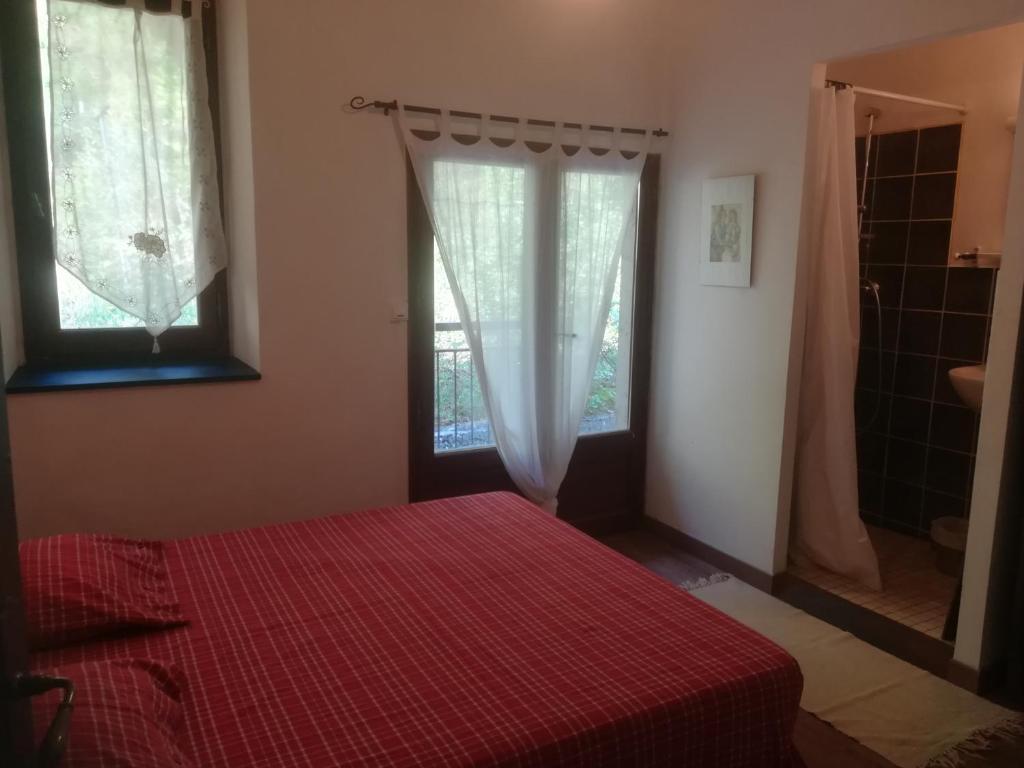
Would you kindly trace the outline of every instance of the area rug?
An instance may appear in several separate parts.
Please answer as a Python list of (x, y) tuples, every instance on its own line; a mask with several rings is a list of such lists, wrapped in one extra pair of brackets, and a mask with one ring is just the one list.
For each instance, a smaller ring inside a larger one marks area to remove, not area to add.
[[(856, 638), (726, 574), (716, 574), (698, 581), (679, 584), (699, 598), (785, 648), (799, 662), (805, 681), (801, 707), (900, 768), (957, 768), (976, 765), (1024, 765), (1024, 724), (1021, 715), (998, 706), (896, 658)], [(1003, 759), (989, 763), (996, 753)], [(1007, 752), (1012, 752), (1011, 762), (1006, 762)]]

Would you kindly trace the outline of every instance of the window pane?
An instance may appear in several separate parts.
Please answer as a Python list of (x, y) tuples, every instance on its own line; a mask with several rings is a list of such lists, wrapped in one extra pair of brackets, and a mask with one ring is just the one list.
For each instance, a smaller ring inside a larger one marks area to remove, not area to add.
[(494, 442), (468, 344), (460, 326), (454, 300), (435, 240), (434, 249), (434, 308), (435, 320), (434, 343), (434, 413), (435, 417), (434, 446), (435, 453), (459, 449), (493, 446)]
[(633, 306), (635, 259), (632, 253), (628, 253), (629, 258), (623, 258), (617, 279), (589, 397), (580, 428), (580, 435), (624, 430), (629, 428), (630, 383), (631, 366)]
[[(146, 324), (95, 294), (74, 276), (55, 262), (57, 280), (60, 326), (63, 330), (82, 329), (142, 328)], [(37, 21), (39, 34), (44, 113), (47, 136), (47, 150), (50, 178), (53, 172), (52, 147), (52, 122), (50, 92), (50, 73), (48, 44), (49, 38), (47, 0), (36, 0)], [(182, 308), (182, 313), (172, 326), (176, 327), (198, 326), (198, 301), (194, 299)], [(188, 167), (179, 171), (187, 175), (192, 172)], [(53, 208), (53, 198), (51, 189), (51, 211)]]
[[(73, 275), (59, 265), (55, 264), (57, 279), (60, 319), (60, 327), (65, 330), (82, 329), (144, 328), (145, 324), (140, 319), (130, 315), (91, 291)], [(182, 308), (182, 314), (172, 326), (177, 327), (198, 326), (198, 301), (194, 299)]]
[[(460, 325), (449, 282), (435, 240), (434, 249), (434, 449), (436, 453), (460, 449), (494, 446), (494, 442), (468, 345)], [(595, 434), (629, 429), (635, 252), (631, 249), (623, 259), (615, 288), (591, 390), (579, 434)]]

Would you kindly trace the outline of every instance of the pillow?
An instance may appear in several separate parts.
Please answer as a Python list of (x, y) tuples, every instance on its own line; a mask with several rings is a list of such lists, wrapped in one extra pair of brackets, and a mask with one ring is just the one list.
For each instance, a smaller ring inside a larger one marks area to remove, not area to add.
[(135, 541), (108, 536), (70, 534), (22, 542), (19, 547), (30, 648), (34, 650), (61, 647), (132, 628), (177, 626), (185, 622), (167, 574), (163, 547), (160, 542)]
[[(100, 768), (104, 766), (123, 768), (180, 768), (193, 765), (180, 750), (178, 736), (183, 720), (181, 699), (184, 680), (181, 672), (176, 666), (143, 660), (117, 660), (79, 663), (38, 671), (43, 674), (69, 678), (75, 685), (74, 707), (64, 757), (59, 764), (65, 768)], [(55, 691), (34, 698), (31, 706), (36, 744), (42, 740), (61, 700), (61, 692)]]

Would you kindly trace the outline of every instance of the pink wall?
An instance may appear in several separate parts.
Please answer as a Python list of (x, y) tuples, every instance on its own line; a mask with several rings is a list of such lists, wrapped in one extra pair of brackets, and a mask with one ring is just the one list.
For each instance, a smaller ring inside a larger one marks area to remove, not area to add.
[[(405, 300), (405, 182), (402, 156), (389, 122), (379, 115), (346, 115), (341, 106), (356, 94), (540, 117), (636, 124), (657, 123), (660, 68), (656, 0), (520, 0), (516, 3), (470, 0), (305, 0), (301, 3), (246, 3), (252, 121), (254, 240), (238, 258), (249, 258), (257, 249), (260, 382), (20, 396), (9, 398), (19, 525), (23, 537), (78, 529), (171, 537), (404, 501), (407, 493), (406, 327), (389, 323), (393, 306)], [(238, 2), (227, 3), (221, 26), (238, 22)], [(235, 218), (236, 242), (245, 243), (246, 225)], [(228, 200), (245, 199), (244, 191), (228, 190)]]

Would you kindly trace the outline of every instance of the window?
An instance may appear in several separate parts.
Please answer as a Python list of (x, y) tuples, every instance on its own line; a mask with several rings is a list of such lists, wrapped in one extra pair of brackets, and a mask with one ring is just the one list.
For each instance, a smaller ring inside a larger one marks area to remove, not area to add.
[[(438, 452), (494, 446), (494, 441), (468, 344), (461, 328), (452, 293), (435, 240), (433, 266), (434, 323), (434, 451)], [(622, 260), (605, 329), (591, 390), (580, 429), (580, 435), (605, 433), (628, 429), (630, 395), (634, 281), (636, 261), (632, 258)]]
[[(167, 13), (169, 3), (149, 0), (144, 11), (139, 6), (86, 0), (53, 4), (55, 18), (49, 18), (47, 0), (10, 0), (0, 11), (0, 33), (26, 357), (30, 365), (89, 365), (170, 362), (227, 356), (226, 276), (211, 257), (209, 270), (216, 275), (197, 297), (184, 301), (210, 278), (181, 273), (181, 286), (195, 285), (190, 293), (164, 299), (147, 283), (138, 302), (148, 309), (133, 314), (114, 284), (105, 298), (101, 289), (112, 283), (95, 269), (107, 268), (101, 258), (118, 247), (138, 256), (138, 271), (168, 268), (171, 253), (198, 264), (204, 236), (222, 244), (218, 194), (208, 193), (216, 204), (201, 203), (216, 226), (192, 211), (199, 179), (213, 191), (219, 186), (215, 20), (212, 3), (202, 4), (202, 43), (206, 72), (189, 72), (189, 33), (184, 20), (191, 18), (192, 4), (184, 1), (180, 18)], [(143, 216), (124, 216), (137, 188), (121, 182), (142, 155)], [(199, 131), (211, 129), (214, 147), (208, 173), (196, 161)], [(145, 80), (139, 80), (132, 48), (133, 25), (136, 40), (144, 37)], [(161, 319), (156, 310), (162, 300), (168, 308), (156, 358), (151, 328)], [(99, 121), (89, 109), (98, 94), (115, 108), (104, 109)], [(129, 42), (122, 51), (112, 47), (111, 29)], [(156, 203), (150, 203), (150, 174), (159, 177)], [(87, 249), (99, 255), (87, 269), (81, 257)], [(76, 205), (81, 223), (69, 224), (68, 212)], [(84, 275), (71, 274), (76, 258), (83, 263)], [(65, 192), (71, 179), (79, 186), (75, 198)], [(103, 222), (121, 216), (140, 225)], [(69, 136), (68, 125), (78, 121), (80, 135)], [(151, 223), (149, 213), (155, 206), (163, 216)], [(194, 93), (202, 112), (183, 98)], [(74, 164), (66, 157), (76, 151)]]
[[(412, 501), (515, 488), (495, 448), (477, 376), (459, 320), (445, 270), (440, 259), (429, 215), (410, 165), (408, 169), (409, 296), (409, 494)], [(559, 515), (569, 520), (599, 521), (593, 530), (608, 530), (626, 520), (635, 521), (643, 508), (654, 267), (660, 157), (649, 155), (640, 183), (636, 240), (622, 259), (607, 323), (578, 442), (559, 494)]]

